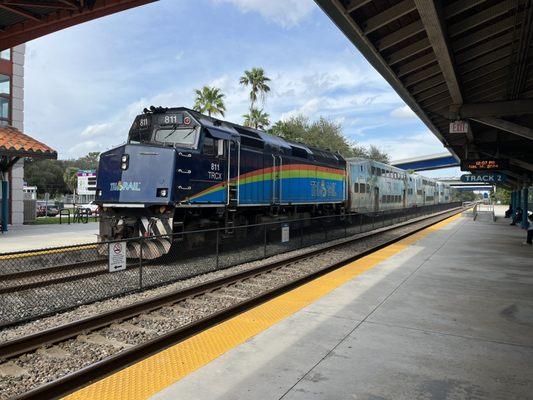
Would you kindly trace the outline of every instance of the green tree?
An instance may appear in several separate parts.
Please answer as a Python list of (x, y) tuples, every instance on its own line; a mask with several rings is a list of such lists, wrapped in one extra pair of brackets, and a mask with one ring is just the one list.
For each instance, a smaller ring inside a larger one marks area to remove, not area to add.
[(63, 175), (64, 182), (71, 193), (75, 193), (75, 191), (77, 187), (77, 174), (78, 168), (74, 167), (67, 167), (64, 172)]
[(224, 116), (226, 110), (224, 102), (224, 95), (219, 88), (207, 86), (205, 86), (201, 89), (194, 90), (196, 94), (195, 103), (193, 109), (197, 111), (202, 113), (206, 113), (210, 116), (215, 115), (219, 115)]
[(496, 202), (500, 201), (500, 204), (510, 204), (510, 197), (511, 199), (510, 191), (501, 187), (496, 187), (496, 189), (494, 193), (493, 192), (493, 197)]
[(383, 162), (388, 162), (389, 156), (385, 153), (381, 151), (375, 146), (371, 146), (369, 150), (357, 145), (355, 142), (349, 142), (342, 132), (342, 126), (321, 116), (319, 120), (311, 123), (308, 118), (302, 115), (297, 115), (291, 117), (284, 121), (279, 121), (275, 123), (270, 131), (270, 133), (281, 137), (285, 139), (294, 141), (340, 153), (343, 157), (355, 157), (368, 158)]
[(380, 150), (377, 146), (373, 145), (371, 145), (367, 153), (367, 158), (380, 162), (387, 164), (391, 163), (390, 162), (390, 159), (388, 154)]
[(258, 98), (258, 94), (263, 103), (264, 103), (267, 93), (271, 90), (267, 83), (271, 80), (265, 74), (263, 68), (254, 67), (250, 70), (245, 70), (243, 76), (241, 76), (239, 81), (241, 85), (248, 87), (249, 86), (251, 87), (250, 94), (250, 99), (251, 103), (250, 108), (250, 112), (255, 109), (254, 105)]
[(269, 117), (269, 113), (264, 113), (262, 109), (260, 110), (252, 108), (248, 114), (243, 115), (244, 121), (244, 125), (250, 127), (257, 129), (263, 129), (270, 124)]
[(100, 154), (100, 152), (89, 152), (87, 155), (76, 160), (74, 160), (74, 162), (79, 169), (88, 170), (97, 170)]
[(356, 156), (356, 150), (361, 150), (354, 145), (349, 143), (343, 135), (341, 125), (328, 120), (322, 117), (316, 122), (310, 123), (309, 119), (302, 115), (298, 115), (291, 117), (284, 121), (278, 121), (272, 128), (270, 132), (285, 139), (298, 142), (317, 147), (331, 150), (337, 152), (346, 157), (351, 157)]
[(37, 193), (41, 198), (46, 193), (50, 193), (51, 197), (55, 197), (66, 192), (68, 189), (63, 179), (64, 170), (62, 161), (54, 160), (40, 160), (26, 159), (24, 167), (24, 181), (30, 186), (37, 186)]

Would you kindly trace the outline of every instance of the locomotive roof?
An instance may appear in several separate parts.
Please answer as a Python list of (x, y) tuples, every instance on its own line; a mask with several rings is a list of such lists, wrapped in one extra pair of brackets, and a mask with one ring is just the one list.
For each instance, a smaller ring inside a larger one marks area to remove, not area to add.
[(203, 126), (207, 128), (211, 133), (220, 136), (226, 135), (227, 138), (232, 137), (239, 138), (243, 136), (251, 138), (262, 142), (266, 145), (271, 147), (283, 149), (290, 151), (293, 147), (302, 150), (309, 154), (333, 161), (339, 161), (344, 162), (344, 158), (339, 154), (329, 150), (316, 148), (305, 144), (284, 139), (280, 137), (268, 134), (264, 131), (244, 126), (238, 124), (208, 116), (194, 110), (184, 107), (175, 107), (159, 109), (155, 112), (161, 113), (169, 111), (187, 111)]

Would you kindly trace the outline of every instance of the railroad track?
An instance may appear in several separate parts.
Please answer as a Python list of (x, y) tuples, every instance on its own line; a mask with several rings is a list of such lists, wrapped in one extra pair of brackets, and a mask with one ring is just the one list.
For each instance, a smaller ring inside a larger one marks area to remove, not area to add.
[(14, 272), (0, 275), (0, 294), (12, 293), (60, 283), (68, 282), (74, 280), (94, 277), (103, 274), (107, 272), (107, 261), (95, 260), (94, 261), (80, 262), (64, 265), (52, 267), (48, 267), (32, 270)]
[(26, 379), (22, 385), (19, 380), (6, 381), (0, 391), (20, 399), (56, 398), (67, 394), (95, 379), (99, 379), (171, 345), (187, 338), (233, 316), (316, 278), (462, 211), (462, 207), (370, 232), (283, 260), (273, 262), (171, 293), (156, 297), (118, 309), (0, 344), (0, 359), (10, 359), (5, 363), (27, 370), (50, 371), (45, 364), (49, 362), (66, 364), (62, 373), (56, 373), (51, 383), (37, 379), (30, 385)]

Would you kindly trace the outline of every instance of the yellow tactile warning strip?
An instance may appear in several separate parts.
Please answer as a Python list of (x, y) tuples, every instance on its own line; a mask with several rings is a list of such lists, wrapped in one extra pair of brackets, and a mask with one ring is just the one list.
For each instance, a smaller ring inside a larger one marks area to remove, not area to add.
[(90, 385), (66, 397), (69, 400), (127, 400), (146, 399), (215, 359), (221, 355), (322, 297), (343, 284), (399, 252), (428, 234), (461, 217), (456, 215), (369, 255), (364, 257), (239, 315), (114, 374)]
[(69, 252), (88, 249), (96, 248), (96, 244), (91, 244), (87, 245), (80, 245), (67, 248), (52, 248), (43, 250), (35, 251), (25, 251), (23, 250), (19, 253), (15, 252), (15, 254), (8, 254), (0, 255), (0, 260), (1, 260), (32, 257), (35, 256), (52, 254)]

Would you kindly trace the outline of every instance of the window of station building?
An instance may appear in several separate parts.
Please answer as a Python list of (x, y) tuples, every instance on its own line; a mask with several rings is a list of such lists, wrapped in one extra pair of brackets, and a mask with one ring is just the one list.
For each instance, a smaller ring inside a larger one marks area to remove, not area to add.
[(6, 97), (0, 95), (0, 125), (8, 125), (10, 121), (10, 98)]
[(11, 91), (10, 78), (9, 76), (0, 74), (0, 95), (10, 95)]
[(0, 51), (0, 59), (6, 60), (10, 60), (11, 58), (11, 51), (9, 48), (8, 50), (4, 50)]
[(365, 187), (367, 186), (363, 183), (361, 184), (360, 185), (360, 193), (364, 193), (366, 192)]
[(359, 193), (359, 183), (354, 183), (354, 193)]

